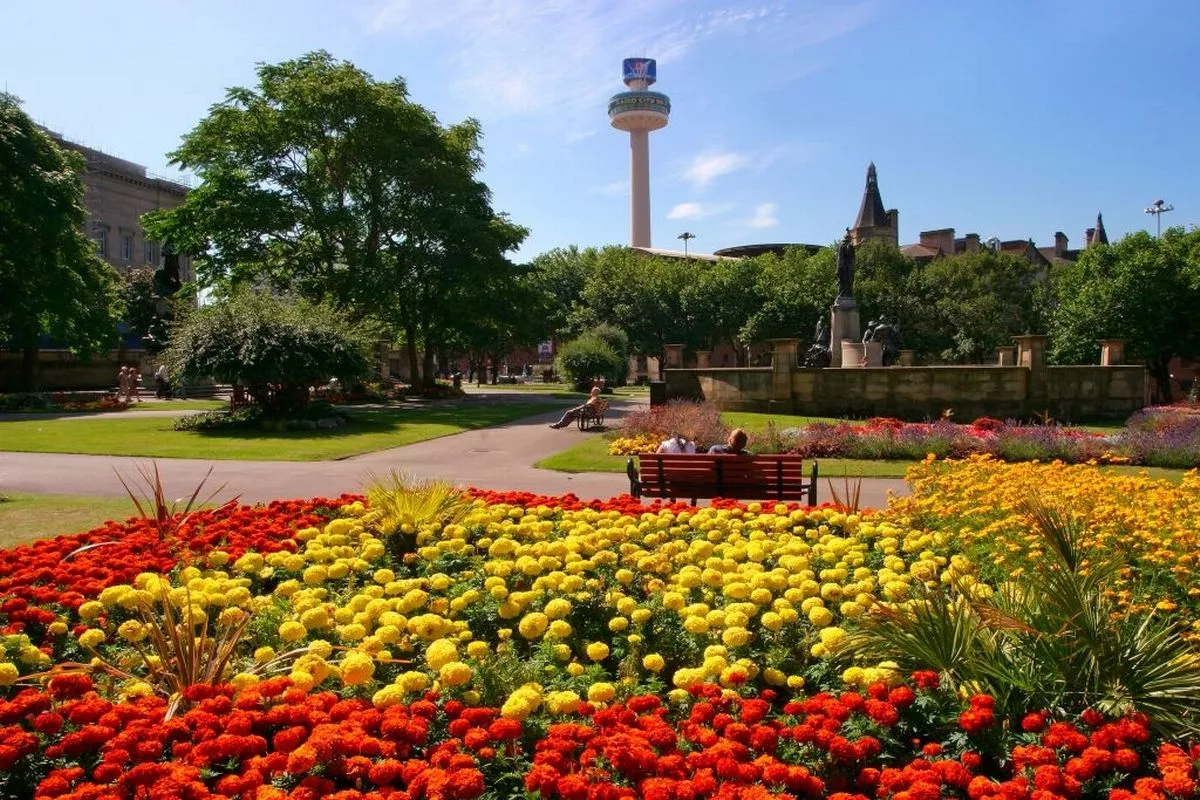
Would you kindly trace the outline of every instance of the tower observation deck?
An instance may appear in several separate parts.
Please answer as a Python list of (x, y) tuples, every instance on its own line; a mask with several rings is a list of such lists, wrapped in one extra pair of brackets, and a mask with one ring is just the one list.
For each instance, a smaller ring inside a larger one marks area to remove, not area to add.
[(667, 95), (649, 90), (649, 86), (656, 82), (656, 60), (644, 58), (630, 58), (623, 61), (624, 82), (629, 90), (614, 95), (608, 102), (608, 113), (612, 127), (629, 133), (631, 153), (631, 228), (630, 245), (636, 247), (651, 247), (649, 188), (649, 152), (648, 133), (667, 126), (670, 112), (670, 100)]

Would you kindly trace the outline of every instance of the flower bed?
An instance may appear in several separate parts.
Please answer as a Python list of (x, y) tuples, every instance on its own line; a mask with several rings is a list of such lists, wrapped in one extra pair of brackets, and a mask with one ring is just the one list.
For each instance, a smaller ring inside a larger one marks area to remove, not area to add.
[(0, 412), (47, 412), (70, 411), (118, 411), (127, 409), (129, 404), (110, 394), (57, 392), (55, 393), (26, 393), (0, 394)]
[[(579, 800), (630, 798), (927, 798), (1190, 797), (1198, 752), (1165, 741), (1144, 715), (1105, 716), (1094, 709), (1000, 706), (992, 697), (889, 662), (853, 660), (846, 649), (859, 621), (878, 605), (900, 608), (941, 587), (981, 601), (994, 590), (964, 551), (978, 544), (962, 522), (937, 509), (919, 487), (915, 503), (866, 516), (835, 509), (719, 502), (710, 508), (472, 490), (458, 514), (446, 503), (434, 522), (420, 523), (410, 498), (399, 498), (391, 512), (352, 497), (201, 511), (170, 531), (137, 519), (0, 553), (0, 797), (380, 798), (444, 800), (533, 796)], [(171, 689), (162, 633), (191, 626), (202, 633), (174, 647), (230, 646), (213, 679)]]

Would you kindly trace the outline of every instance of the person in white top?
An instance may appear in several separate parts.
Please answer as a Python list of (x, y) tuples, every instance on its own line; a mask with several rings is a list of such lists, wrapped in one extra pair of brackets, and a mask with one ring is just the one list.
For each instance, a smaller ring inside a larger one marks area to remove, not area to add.
[(694, 442), (687, 440), (678, 433), (674, 433), (659, 445), (656, 453), (665, 454), (693, 454), (697, 451)]

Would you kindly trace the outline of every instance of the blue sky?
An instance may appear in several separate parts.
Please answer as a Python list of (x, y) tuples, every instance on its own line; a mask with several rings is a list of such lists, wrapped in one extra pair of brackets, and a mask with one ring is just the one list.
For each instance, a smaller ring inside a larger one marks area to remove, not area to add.
[(864, 0), (769, 2), (534, 0), (274, 0), (179, 2), (5, 2), (0, 37), (0, 86), (22, 98), (34, 118), (67, 136), (167, 173), (166, 154), (229, 86), (252, 84), (254, 63), (279, 61), (322, 47), (382, 78), (404, 76), (413, 98), (446, 122), (474, 116), (484, 124), (486, 173), (496, 207), (532, 229), (521, 258), (558, 246), (621, 243), (628, 241), (628, 139), (608, 126), (605, 100), (620, 89), (620, 59), (638, 55), (658, 58), (659, 89), (672, 97), (670, 127), (650, 135), (653, 245), (675, 248), (684, 229), (696, 233), (695, 251), (765, 241), (831, 242), (854, 220), (868, 161), (877, 163), (884, 203), (900, 210), (901, 243), (915, 242), (921, 229), (945, 228), (1049, 245), (1061, 229), (1076, 247), (1100, 210), (1111, 237), (1154, 225), (1142, 210), (1159, 196), (1176, 206), (1166, 224), (1200, 224), (1200, 88), (1200, 4), (1190, 0), (1006, 0), (999, 2)]

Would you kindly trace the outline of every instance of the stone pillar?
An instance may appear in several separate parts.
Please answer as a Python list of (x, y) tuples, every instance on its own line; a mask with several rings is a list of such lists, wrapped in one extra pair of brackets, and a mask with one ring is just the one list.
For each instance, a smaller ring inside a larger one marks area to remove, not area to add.
[(834, 305), (831, 312), (830, 338), (831, 366), (836, 367), (842, 366), (842, 355), (840, 343), (847, 341), (861, 343), (861, 332), (859, 312), (852, 299), (846, 305)]
[(711, 351), (705, 350), (700, 350), (695, 352), (696, 358), (696, 368), (701, 369), (707, 369), (710, 365), (709, 361), (711, 355)]
[(882, 367), (882, 351), (883, 347), (882, 342), (871, 341), (863, 344), (864, 350), (865, 367)]
[(684, 344), (665, 344), (666, 366), (667, 369), (677, 369), (683, 367), (683, 356)]
[(1039, 372), (1045, 367), (1045, 350), (1047, 337), (1043, 335), (1025, 335), (1015, 337), (1017, 352), (1017, 364)]
[(1016, 363), (1016, 347), (1012, 346), (1006, 346), (997, 348), (997, 366), (1014, 366)]
[(772, 386), (771, 401), (790, 404), (792, 393), (792, 373), (796, 366), (799, 347), (799, 340), (794, 338), (769, 339), (772, 349)]
[(1017, 365), (1029, 369), (1026, 401), (1031, 406), (1030, 410), (1039, 410), (1047, 407), (1047, 391), (1045, 375), (1045, 349), (1048, 337), (1042, 335), (1026, 335), (1014, 337), (1017, 348)]
[(1124, 364), (1124, 353), (1126, 342), (1124, 339), (1103, 339), (1099, 341), (1101, 347), (1100, 366), (1116, 366)]
[(915, 365), (915, 350), (911, 349), (900, 349), (896, 366), (910, 367)]
[(862, 368), (864, 365), (865, 347), (864, 343), (851, 341), (841, 341), (839, 350), (840, 358), (839, 360), (841, 368)]

